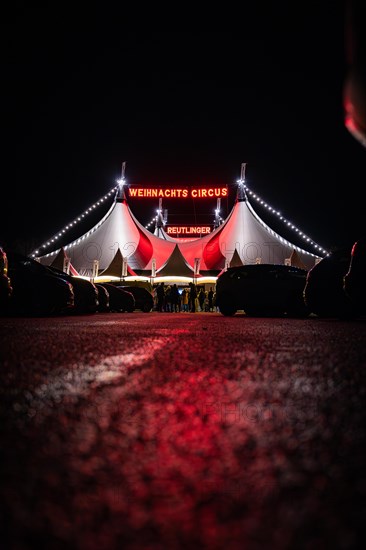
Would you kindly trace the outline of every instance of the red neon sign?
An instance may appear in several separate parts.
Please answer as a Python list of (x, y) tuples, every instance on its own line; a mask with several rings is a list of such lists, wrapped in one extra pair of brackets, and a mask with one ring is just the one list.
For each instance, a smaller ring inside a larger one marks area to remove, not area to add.
[(186, 236), (203, 235), (208, 234), (212, 231), (210, 226), (168, 226), (166, 229), (166, 233), (170, 235), (179, 237)]
[(129, 187), (128, 190), (129, 197), (138, 198), (180, 198), (184, 199), (189, 198), (224, 198), (228, 196), (228, 188), (226, 187), (203, 187), (181, 188), (169, 188), (133, 187)]

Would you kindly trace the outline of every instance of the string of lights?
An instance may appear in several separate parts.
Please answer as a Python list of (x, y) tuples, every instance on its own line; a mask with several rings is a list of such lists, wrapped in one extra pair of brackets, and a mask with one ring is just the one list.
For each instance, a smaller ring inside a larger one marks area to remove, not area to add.
[[(76, 218), (70, 222), (39, 247), (41, 249), (45, 249), (52, 245), (73, 227), (84, 219), (99, 206), (103, 204), (107, 200), (115, 193), (119, 186), (115, 186), (105, 195), (98, 200), (88, 208), (81, 214)], [(37, 250), (34, 250), (31, 256), (34, 257), (38, 256), (40, 252), (38, 248)]]
[[(157, 210), (157, 213), (152, 219), (145, 227), (147, 229), (149, 229), (151, 225), (155, 224), (158, 220), (159, 219), (159, 215), (161, 215), (161, 211)], [(163, 223), (164, 225), (164, 222)]]
[(267, 203), (258, 195), (249, 189), (249, 187), (245, 184), (243, 180), (238, 180), (237, 183), (242, 184), (247, 194), (256, 201), (264, 208), (268, 210), (271, 214), (275, 215), (280, 221), (286, 225), (286, 227), (292, 230), (308, 244), (312, 245), (316, 251), (322, 254), (328, 254), (328, 252), (314, 241), (307, 235), (303, 232), (294, 224), (283, 216), (281, 212), (272, 207)]

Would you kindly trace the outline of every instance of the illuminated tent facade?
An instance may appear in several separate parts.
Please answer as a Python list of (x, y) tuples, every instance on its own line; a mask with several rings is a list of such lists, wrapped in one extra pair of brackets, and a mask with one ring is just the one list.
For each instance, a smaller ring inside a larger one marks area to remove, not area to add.
[[(123, 258), (127, 258), (129, 268), (135, 272), (139, 270), (151, 270), (153, 257), (160, 268), (173, 251), (175, 243), (162, 240), (151, 233), (138, 222), (128, 206), (123, 189), (121, 189), (110, 209), (105, 215), (93, 228), (77, 239), (65, 246), (64, 249), (81, 276), (91, 276), (93, 272), (94, 262), (98, 261), (98, 272), (107, 274), (107, 270), (111, 265), (118, 251)], [(50, 265), (59, 252), (55, 251), (39, 258), (42, 264)]]
[[(292, 244), (274, 231), (261, 219), (250, 204), (243, 181), (239, 181), (238, 191), (236, 201), (227, 219), (211, 233), (195, 239), (176, 239), (166, 234), (161, 223), (155, 235), (146, 229), (135, 217), (128, 205), (123, 186), (120, 185), (112, 206), (102, 219), (89, 231), (62, 249), (69, 259), (73, 268), (81, 275), (91, 277), (95, 271), (96, 261), (98, 275), (113, 276), (121, 273), (124, 259), (127, 260), (127, 275), (160, 276), (176, 276), (192, 278), (197, 275), (197, 264), (201, 275), (216, 275), (228, 266), (257, 263), (288, 264), (310, 269), (320, 257)], [(60, 249), (38, 258), (40, 262), (50, 266), (61, 254)]]
[(320, 257), (293, 244), (278, 234), (261, 219), (250, 204), (243, 184), (239, 184), (237, 198), (233, 208), (227, 219), (211, 233), (200, 238), (187, 240), (175, 239), (167, 235), (162, 227), (159, 227), (159, 233), (164, 240), (177, 243), (182, 254), (188, 264), (193, 268), (196, 258), (200, 258), (200, 269), (201, 273), (214, 270), (220, 271), (227, 266), (261, 263), (278, 264), (287, 264), (309, 270)]
[[(244, 264), (253, 264), (257, 263), (301, 265), (304, 269), (311, 269), (319, 257), (293, 244), (275, 232), (260, 218), (251, 205), (243, 188), (239, 188), (236, 202), (230, 214), (223, 224), (212, 233), (202, 252), (204, 264), (210, 269), (220, 269), (224, 265), (229, 265), (233, 259), (236, 266), (240, 260)], [(190, 252), (184, 253), (184, 249), (188, 245), (182, 245), (181, 249), (187, 260)]]

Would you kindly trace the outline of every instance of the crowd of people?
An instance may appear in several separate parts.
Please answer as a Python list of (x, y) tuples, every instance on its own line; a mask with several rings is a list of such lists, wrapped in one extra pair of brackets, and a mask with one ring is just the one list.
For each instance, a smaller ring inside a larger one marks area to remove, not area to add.
[(166, 285), (162, 282), (154, 288), (153, 293), (155, 304), (155, 310), (161, 312), (212, 312), (217, 311), (216, 304), (216, 294), (212, 286), (208, 291), (202, 287), (198, 287), (192, 282), (186, 287), (180, 290), (176, 284)]

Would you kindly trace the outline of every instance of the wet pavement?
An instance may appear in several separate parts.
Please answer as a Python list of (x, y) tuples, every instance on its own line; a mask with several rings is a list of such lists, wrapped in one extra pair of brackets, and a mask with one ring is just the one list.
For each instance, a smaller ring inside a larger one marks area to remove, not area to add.
[(219, 549), (359, 549), (362, 545), (366, 515), (365, 435), (366, 431), (366, 321), (343, 322), (338, 320), (225, 317), (218, 313), (193, 314), (141, 313), (101, 315), (44, 319), (0, 318), (1, 505), (3, 522), (0, 548), (11, 549), (76, 549), (80, 550), (200, 548)]

